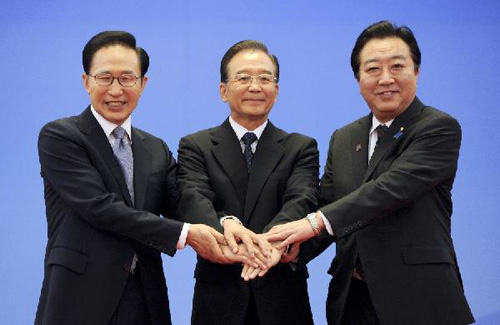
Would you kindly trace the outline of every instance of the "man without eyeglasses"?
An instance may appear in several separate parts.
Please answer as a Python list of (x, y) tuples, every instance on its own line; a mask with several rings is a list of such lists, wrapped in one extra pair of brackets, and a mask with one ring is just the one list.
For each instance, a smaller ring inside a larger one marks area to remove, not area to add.
[(195, 272), (196, 282), (193, 301), (192, 324), (284, 324), (313, 324), (307, 290), (307, 272), (305, 268), (295, 271), (286, 263), (277, 264), (283, 256), (283, 263), (291, 259), (284, 251), (270, 246), (262, 235), (276, 225), (297, 219), (317, 208), (318, 172), (318, 153), (316, 141), (299, 133), (288, 133), (276, 127), (267, 118), (278, 96), (279, 66), (277, 58), (271, 54), (262, 42), (247, 40), (233, 45), (226, 53), (221, 62), (220, 97), (229, 105), (230, 115), (221, 125), (186, 136), (180, 141), (178, 154), (179, 164), (178, 180), (180, 194), (179, 217), (190, 222), (203, 223), (224, 232), (226, 240), (235, 254), (246, 253), (257, 258), (269, 256), (267, 263), (258, 267), (246, 264), (220, 265), (199, 257)]
[[(41, 129), (38, 144), (41, 172), (43, 178), (48, 228), (48, 240), (44, 264), (44, 278), (35, 323), (48, 325), (165, 324), (171, 323), (167, 292), (160, 253), (172, 255), (187, 243), (206, 259), (220, 263), (229, 263), (218, 244), (225, 244), (223, 235), (205, 225), (187, 224), (174, 220), (177, 200), (176, 183), (176, 164), (167, 146), (161, 139), (132, 126), (131, 116), (148, 81), (147, 74), (149, 58), (145, 50), (136, 46), (136, 40), (130, 33), (119, 31), (106, 31), (93, 36), (83, 49), (83, 85), (90, 97), (90, 105), (79, 115), (50, 122)], [(231, 259), (238, 260), (253, 263), (242, 255)]]
[(303, 263), (313, 257), (306, 254), (308, 246), (316, 256), (332, 242), (336, 240), (336, 255), (328, 272), (332, 275), (327, 300), (327, 318), (329, 324), (409, 324), (443, 325), (470, 324), (474, 320), (464, 295), (463, 287), (451, 236), (451, 216), (452, 210), (451, 191), (456, 172), (461, 138), (461, 127), (452, 116), (424, 104), (416, 96), (421, 56), (415, 36), (408, 27), (399, 27), (386, 20), (367, 27), (357, 39), (351, 57), (351, 65), (362, 95), (371, 111), (368, 115), (334, 132), (331, 138), (325, 171), (320, 184), (320, 196), (324, 206), (302, 220), (275, 227), (270, 232), (269, 240), (285, 240), (281, 245), (298, 244), (323, 231), (319, 240), (302, 245)]

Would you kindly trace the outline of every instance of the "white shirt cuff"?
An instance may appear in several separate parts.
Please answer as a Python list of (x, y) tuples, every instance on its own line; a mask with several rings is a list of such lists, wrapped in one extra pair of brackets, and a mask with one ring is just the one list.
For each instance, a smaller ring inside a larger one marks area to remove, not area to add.
[(325, 225), (325, 227), (328, 233), (332, 236), (334, 236), (333, 230), (331, 225), (327, 218), (326, 218), (322, 212), (318, 210), (317, 213), (319, 214), (323, 221)]
[(186, 244), (187, 236), (190, 224), (188, 223), (184, 223), (178, 241), (176, 245), (176, 249), (180, 250), (185, 248)]

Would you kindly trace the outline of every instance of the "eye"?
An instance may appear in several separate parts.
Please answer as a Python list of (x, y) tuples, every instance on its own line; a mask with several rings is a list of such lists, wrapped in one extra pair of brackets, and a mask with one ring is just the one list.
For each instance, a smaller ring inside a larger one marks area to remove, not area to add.
[(273, 82), (274, 81), (274, 77), (272, 75), (264, 74), (258, 76), (258, 80), (259, 80), (261, 84), (268, 84)]
[(136, 77), (134, 75), (130, 75), (126, 74), (128, 75), (121, 75), (120, 77), (122, 81), (126, 81), (129, 82), (135, 80)]
[(97, 79), (103, 82), (112, 82), (110, 81), (114, 78), (111, 75), (107, 74), (100, 74), (96, 76)]
[(396, 64), (395, 64), (391, 67), (395, 70), (400, 70), (404, 68), (405, 67), (404, 64), (398, 63)]
[(236, 75), (235, 78), (235, 80), (241, 83), (246, 84), (244, 83), (249, 83), (251, 80), (251, 76), (247, 75)]

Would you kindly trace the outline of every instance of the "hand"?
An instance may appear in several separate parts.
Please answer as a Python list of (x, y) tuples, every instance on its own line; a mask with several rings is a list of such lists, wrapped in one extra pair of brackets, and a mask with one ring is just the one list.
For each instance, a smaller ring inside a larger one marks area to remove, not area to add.
[(288, 252), (286, 251), (282, 254), (280, 262), (283, 263), (288, 263), (296, 260), (300, 251), (300, 245), (299, 243), (295, 243), (290, 246), (291, 247), (289, 251)]
[[(304, 218), (299, 220), (275, 226), (268, 232), (265, 235), (268, 241), (273, 242), (273, 241), (284, 240), (277, 246), (278, 250), (283, 248), (294, 243), (300, 243), (309, 239), (315, 236), (314, 232), (311, 225), (307, 219)], [(318, 218), (318, 223), (321, 230), (325, 227), (321, 217)]]
[(284, 251), (284, 249), (278, 249), (274, 247), (273, 246), (271, 254), (271, 257), (268, 264), (268, 268), (267, 269), (263, 269), (250, 266), (246, 264), (244, 266), (242, 271), (241, 276), (245, 281), (254, 280), (257, 276), (261, 277), (265, 275), (271, 267), (275, 266), (279, 262)]
[(255, 268), (266, 269), (268, 268), (269, 259), (262, 255), (257, 247), (255, 250), (255, 258), (251, 259), (247, 251), (245, 246), (243, 244), (239, 244), (238, 252), (236, 254), (232, 251), (228, 245), (221, 245), (221, 249), (226, 258), (232, 263), (239, 263), (251, 266)]
[(231, 264), (230, 260), (224, 255), (219, 245), (227, 245), (223, 235), (214, 229), (206, 225), (200, 224), (190, 224), (186, 240), (187, 244), (189, 245), (202, 257), (213, 262), (223, 264)]
[(225, 219), (223, 225), (224, 231), (224, 235), (227, 242), (234, 254), (238, 254), (238, 244), (241, 240), (245, 246), (247, 251), (250, 258), (255, 259), (255, 255), (256, 249), (255, 244), (257, 244), (261, 254), (266, 257), (270, 257), (272, 248), (270, 244), (264, 236), (256, 234), (242, 225), (238, 223), (232, 219)]

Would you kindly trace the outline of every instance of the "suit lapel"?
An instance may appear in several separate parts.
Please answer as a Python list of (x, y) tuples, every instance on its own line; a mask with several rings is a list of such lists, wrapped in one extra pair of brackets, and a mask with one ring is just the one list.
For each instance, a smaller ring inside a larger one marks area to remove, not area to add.
[(151, 153), (150, 148), (145, 145), (145, 138), (143, 134), (142, 134), (134, 128), (132, 128), (132, 147), (134, 159), (134, 188), (135, 206), (138, 210), (143, 208), (146, 191), (149, 177), (151, 170)]
[(358, 126), (356, 130), (352, 133), (351, 140), (351, 146), (350, 150), (352, 150), (353, 167), (355, 176), (356, 184), (359, 187), (362, 183), (363, 177), (365, 173), (368, 166), (368, 141), (369, 133), (371, 122), (371, 114), (358, 121)]
[(131, 199), (126, 184), (126, 182), (120, 167), (113, 153), (108, 139), (97, 121), (92, 114), (89, 105), (86, 110), (80, 115), (79, 122), (79, 127), (82, 132), (88, 136), (89, 142), (93, 145), (107, 165), (118, 184), (122, 195), (125, 199), (128, 205), (132, 205)]
[(269, 122), (258, 142), (256, 151), (253, 159), (252, 168), (249, 179), (248, 188), (246, 195), (244, 214), (244, 221), (247, 222), (251, 214), (259, 197), (263, 187), (271, 173), (281, 159), (284, 154), (284, 149), (280, 142), (283, 138), (283, 133), (270, 122)]
[(214, 146), (212, 150), (212, 153), (232, 183), (242, 206), (244, 205), (248, 181), (248, 174), (241, 147), (236, 135), (231, 127), (228, 118), (222, 125), (214, 129), (211, 135)]
[(389, 128), (385, 136), (380, 140), (375, 149), (363, 179), (363, 183), (369, 180), (369, 179), (389, 148), (399, 141), (404, 138), (406, 132), (410, 126), (414, 118), (420, 114), (423, 107), (424, 106), (417, 97), (412, 103), (400, 116), (396, 117), (394, 121)]

